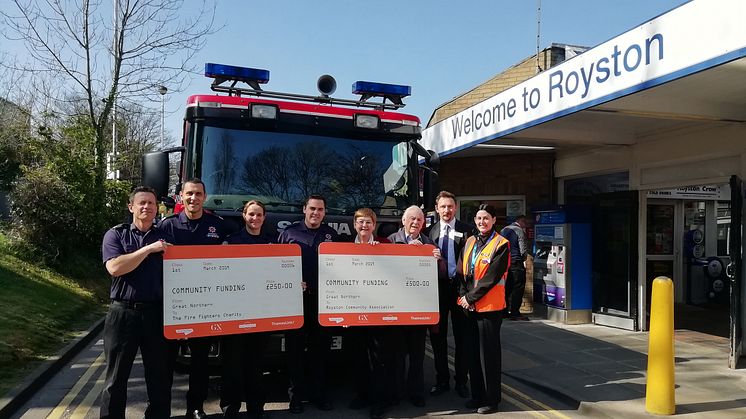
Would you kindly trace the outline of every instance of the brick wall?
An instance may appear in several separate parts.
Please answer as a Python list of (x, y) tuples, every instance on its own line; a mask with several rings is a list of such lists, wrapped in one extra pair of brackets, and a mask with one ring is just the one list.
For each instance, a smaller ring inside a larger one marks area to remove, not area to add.
[(547, 205), (553, 202), (553, 191), (552, 170), (554, 158), (553, 153), (527, 153), (521, 154), (457, 158), (444, 158), (438, 170), (442, 189), (448, 190), (459, 196), (498, 195), (525, 195), (527, 210), (538, 205)]
[[(536, 56), (534, 55), (511, 67), (471, 90), (455, 98), (436, 110), (427, 126), (431, 126), (473, 105), (483, 101), (503, 91), (532, 77), (536, 74)], [(565, 48), (558, 46), (552, 46), (542, 51), (539, 55), (539, 64), (542, 69), (546, 69), (565, 60)]]

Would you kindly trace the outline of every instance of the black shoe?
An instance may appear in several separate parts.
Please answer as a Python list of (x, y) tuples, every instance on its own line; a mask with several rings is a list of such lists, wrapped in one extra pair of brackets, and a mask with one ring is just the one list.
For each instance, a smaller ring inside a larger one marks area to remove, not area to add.
[(420, 396), (412, 396), (410, 399), (411, 404), (416, 407), (424, 407), (426, 403), (424, 397)]
[(474, 399), (470, 399), (465, 403), (465, 407), (471, 409), (477, 409), (483, 406), (485, 404), (480, 400)]
[(512, 315), (511, 317), (510, 315), (510, 320), (515, 321), (528, 321), (530, 320), (529, 317), (522, 315)]
[(373, 419), (383, 419), (385, 414), (385, 408), (381, 406), (373, 406), (370, 411), (370, 418)]
[(349, 409), (355, 410), (359, 410), (368, 406), (370, 402), (366, 399), (361, 397), (357, 397), (351, 401), (348, 405)]
[(468, 398), (470, 393), (468, 388), (466, 384), (456, 384), (455, 386), (455, 390), (459, 397), (464, 398)]
[(291, 401), (289, 404), (289, 409), (290, 413), (294, 414), (298, 414), (303, 413), (304, 409), (303, 403), (299, 401)]
[(450, 388), (449, 383), (445, 382), (446, 383), (438, 383), (433, 386), (430, 390), (430, 392), (429, 392), (431, 396), (438, 396), (450, 390)]
[(480, 414), (489, 414), (493, 413), (498, 412), (498, 406), (496, 405), (485, 405), (487, 406), (482, 406), (477, 409), (477, 413)]
[(266, 418), (265, 410), (261, 409), (259, 410), (251, 410), (247, 412), (248, 418), (253, 419), (261, 419)]
[(235, 405), (230, 405), (222, 406), (221, 409), (223, 413), (223, 418), (228, 419), (238, 419), (240, 416), (239, 417), (240, 403), (237, 408)]
[(194, 410), (186, 413), (185, 418), (188, 419), (206, 419), (207, 417), (206, 413), (202, 410)]
[(320, 410), (325, 411), (329, 411), (334, 409), (333, 404), (328, 400), (324, 398), (320, 398), (312, 401), (313, 404)]

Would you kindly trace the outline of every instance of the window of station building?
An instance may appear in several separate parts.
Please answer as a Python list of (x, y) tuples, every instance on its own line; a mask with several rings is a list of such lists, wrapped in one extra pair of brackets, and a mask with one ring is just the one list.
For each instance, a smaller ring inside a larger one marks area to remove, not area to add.
[(498, 231), (503, 227), (513, 222), (518, 215), (526, 215), (525, 196), (479, 196), (471, 197), (467, 196), (458, 198), (458, 219), (469, 224), (474, 224), (474, 220), (478, 207), (482, 204), (489, 204), (496, 208), (497, 212), (495, 227)]
[(684, 256), (687, 258), (693, 258), (697, 259), (702, 258), (706, 255), (704, 239), (706, 235), (707, 228), (706, 221), (706, 209), (707, 203), (704, 201), (684, 201)]
[(567, 204), (575, 204), (588, 203), (591, 197), (599, 194), (629, 190), (629, 173), (625, 171), (601, 175), (591, 176), (564, 180), (564, 202)]
[(716, 212), (717, 234), (717, 256), (729, 256), (729, 247), (731, 219), (731, 210), (729, 201), (718, 201), (716, 205), (717, 213)]
[(669, 204), (648, 204), (646, 239), (646, 251), (648, 255), (674, 255), (674, 235), (675, 215), (674, 206)]
[(698, 228), (703, 229), (705, 228), (706, 208), (706, 202), (702, 201), (684, 201), (684, 209), (685, 221), (684, 219), (685, 229), (689, 230)]
[[(729, 253), (729, 247), (731, 217), (730, 201), (718, 201), (714, 203), (705, 201), (684, 201), (684, 256), (690, 258), (700, 258), (712, 256), (727, 257)], [(708, 247), (705, 239), (708, 235), (708, 230), (715, 228), (716, 247)], [(711, 219), (708, 223), (708, 211), (712, 211), (714, 207), (715, 213), (715, 224), (713, 225)], [(708, 253), (707, 248), (711, 249), (710, 252), (716, 251), (716, 254)]]

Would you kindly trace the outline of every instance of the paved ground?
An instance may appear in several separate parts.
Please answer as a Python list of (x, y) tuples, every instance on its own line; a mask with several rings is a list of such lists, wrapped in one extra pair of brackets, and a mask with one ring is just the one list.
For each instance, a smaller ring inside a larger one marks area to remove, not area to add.
[[(645, 400), (648, 334), (592, 325), (564, 325), (542, 320), (535, 320), (528, 322), (509, 322), (503, 329), (503, 369), (505, 374), (543, 386), (580, 402), (578, 412), (589, 417), (650, 417), (645, 411)], [(675, 331), (675, 351), (676, 415), (686, 417), (717, 418), (746, 418), (746, 370), (728, 370), (728, 339), (685, 330)]]
[[(645, 411), (645, 396), (648, 334), (592, 325), (564, 325), (534, 318), (530, 321), (506, 321), (502, 330), (504, 386), (504, 401), (497, 416), (546, 418), (605, 417), (622, 418), (651, 417)], [(690, 418), (746, 418), (746, 370), (727, 369), (728, 339), (679, 329), (676, 333), (676, 415)], [(38, 417), (95, 418), (95, 399), (102, 369), (91, 367), (104, 361), (96, 355), (97, 342), (73, 364), (67, 378), (54, 377), (49, 391), (42, 391), (33, 398), (47, 410), (36, 410), (27, 407), (14, 417), (34, 418)], [(416, 409), (405, 403), (391, 411), (391, 417), (471, 417), (468, 411), (460, 407), (463, 401), (452, 394), (441, 398), (429, 398), (426, 409)], [(322, 413), (310, 407), (302, 417), (366, 417), (365, 412), (356, 412), (345, 408), (346, 401), (352, 396), (348, 387), (341, 385), (337, 387), (337, 409), (331, 414)], [(288, 417), (282, 375), (276, 375), (279, 389), (267, 408), (272, 411), (272, 418)], [(136, 368), (132, 382), (132, 400), (144, 400), (144, 390)], [(184, 383), (183, 377), (176, 377), (175, 398), (180, 398)], [(94, 408), (88, 411), (75, 413), (86, 398)], [(427, 383), (431, 383), (432, 365), (427, 360)], [(75, 386), (80, 387), (74, 400), (66, 400)], [(61, 395), (52, 396), (51, 387), (64, 389)], [(180, 413), (180, 406), (175, 402), (174, 413)], [(55, 416), (54, 409), (65, 414)], [(88, 373), (87, 381), (80, 378)]]
[[(92, 419), (98, 417), (98, 399), (103, 383), (103, 371), (102, 342), (99, 337), (81, 353), (43, 388), (34, 395), (30, 401), (11, 417), (27, 419), (58, 418)], [(310, 404), (302, 416), (293, 415), (288, 412), (287, 378), (282, 370), (269, 370), (265, 376), (265, 384), (268, 391), (266, 408), (271, 419), (328, 418), (368, 418), (368, 409), (353, 411), (346, 406), (354, 397), (351, 372), (343, 363), (336, 363), (330, 375), (330, 397), (335, 403), (335, 410), (323, 413)], [(503, 384), (503, 401), (500, 406), (499, 416), (518, 418), (553, 418), (564, 419), (580, 417), (576, 412), (577, 404), (519, 380), (504, 375)], [(388, 417), (395, 418), (433, 417), (466, 418), (475, 416), (473, 410), (464, 407), (465, 399), (460, 398), (452, 391), (436, 397), (427, 397), (427, 405), (423, 408), (414, 407), (406, 400), (388, 410)], [(135, 363), (129, 383), (127, 419), (142, 418), (146, 403), (146, 397), (141, 363), (139, 359)], [(187, 384), (187, 376), (178, 371), (174, 378), (172, 410), (173, 417), (181, 417), (185, 409), (184, 401)], [(210, 392), (205, 407), (211, 418), (218, 418), (219, 377), (212, 377), (210, 385)], [(427, 389), (434, 382), (434, 375), (431, 350), (427, 347), (425, 362), (425, 374)], [(453, 354), (451, 346), (451, 364)]]

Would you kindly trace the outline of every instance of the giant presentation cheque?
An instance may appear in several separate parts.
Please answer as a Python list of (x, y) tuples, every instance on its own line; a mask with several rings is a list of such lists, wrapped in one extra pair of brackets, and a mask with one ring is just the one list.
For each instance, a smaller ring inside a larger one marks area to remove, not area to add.
[(437, 261), (433, 254), (434, 246), (428, 245), (322, 243), (319, 248), (319, 323), (324, 326), (418, 325), (435, 325), (439, 321)]
[(164, 256), (164, 336), (171, 339), (294, 329), (300, 328), (303, 324), (303, 310), (301, 280), (301, 251), (299, 246), (294, 244), (256, 245), (191, 246), (170, 246)]

